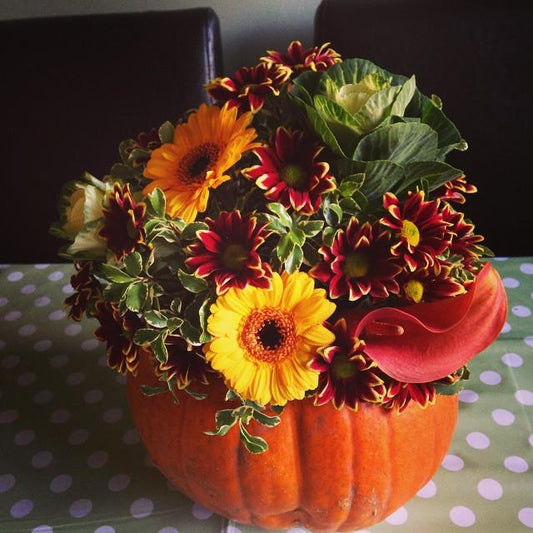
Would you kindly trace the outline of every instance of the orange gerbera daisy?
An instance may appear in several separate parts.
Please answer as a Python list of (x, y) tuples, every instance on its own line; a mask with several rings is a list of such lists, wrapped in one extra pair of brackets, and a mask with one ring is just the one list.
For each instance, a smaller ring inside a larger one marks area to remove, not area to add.
[(153, 181), (142, 191), (145, 195), (157, 188), (163, 190), (167, 200), (166, 212), (172, 217), (180, 217), (187, 223), (194, 221), (198, 212), (206, 211), (209, 194), (209, 189), (214, 189), (231, 178), (225, 172), (238, 162), (244, 152), (259, 145), (254, 142), (256, 135), (255, 129), (248, 127), (252, 119), (252, 113), (244, 113), (237, 119), (237, 108), (230, 109), (226, 106), (221, 107), (202, 104), (198, 110), (190, 115), (187, 122), (176, 127), (173, 142), (164, 144), (153, 152), (143, 175)]

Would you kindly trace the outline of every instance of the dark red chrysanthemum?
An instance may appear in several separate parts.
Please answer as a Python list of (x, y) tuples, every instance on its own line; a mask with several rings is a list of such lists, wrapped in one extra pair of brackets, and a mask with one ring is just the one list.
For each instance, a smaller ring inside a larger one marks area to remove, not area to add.
[(207, 230), (197, 231), (198, 240), (189, 246), (188, 251), (190, 256), (186, 261), (187, 266), (194, 270), (195, 275), (213, 282), (219, 295), (224, 293), (231, 287), (242, 289), (248, 285), (267, 289), (270, 285), (272, 270), (270, 265), (262, 260), (257, 251), (269, 234), (265, 229), (265, 225), (259, 225), (254, 217), (243, 215), (238, 211), (228, 212), (222, 211), (216, 221), (207, 217), (205, 221), (208, 226)]
[(280, 127), (276, 132), (273, 145), (257, 148), (254, 152), (261, 162), (243, 171), (245, 176), (255, 181), (258, 187), (264, 190), (266, 198), (281, 203), (287, 208), (291, 207), (295, 210), (307, 215), (317, 212), (321, 204), (323, 194), (334, 189), (335, 185), (333, 177), (329, 173), (329, 163), (316, 160), (324, 147), (317, 144), (315, 140), (307, 137), (303, 131), (293, 131)]
[(431, 266), (435, 263), (436, 258), (446, 250), (449, 245), (449, 236), (446, 231), (449, 224), (444, 220), (439, 210), (440, 201), (424, 201), (424, 191), (413, 192), (409, 191), (407, 199), (403, 203), (393, 194), (388, 192), (384, 195), (383, 204), (388, 213), (380, 220), (381, 224), (393, 230), (398, 240), (391, 248), (391, 253), (403, 260), (410, 271)]
[(106, 301), (98, 301), (95, 307), (95, 317), (98, 321), (100, 325), (95, 331), (95, 336), (101, 341), (106, 342), (106, 349), (108, 360), (108, 366), (122, 373), (130, 372), (135, 375), (140, 359), (140, 350), (142, 349), (133, 342), (133, 337), (136, 331), (144, 325), (143, 321), (133, 312), (127, 311), (122, 316), (114, 305)]
[(403, 383), (389, 378), (387, 385), (387, 392), (382, 404), (385, 408), (394, 410), (400, 412), (404, 411), (411, 401), (413, 401), (423, 408), (435, 403), (436, 393), (435, 386), (431, 383)]
[(356, 218), (352, 218), (346, 229), (338, 231), (331, 247), (322, 246), (319, 251), (325, 260), (313, 267), (310, 271), (310, 275), (329, 286), (329, 294), (331, 298), (337, 298), (348, 295), (349, 300), (354, 301), (368, 295), (375, 298), (385, 298), (392, 294), (398, 293), (399, 285), (395, 278), (402, 270), (395, 257), (391, 255), (391, 236), (389, 231), (380, 228), (378, 224), (371, 225), (368, 221), (361, 225)]
[(414, 272), (404, 271), (399, 278), (399, 282), (401, 290), (401, 296), (411, 303), (429, 302), (452, 297), (462, 294), (467, 291), (462, 283), (452, 277), (452, 269), (450, 265), (440, 262), (436, 262), (433, 266), (422, 269), (416, 270)]
[(104, 224), (98, 235), (106, 239), (108, 248), (116, 255), (117, 260), (121, 260), (126, 255), (132, 252), (141, 244), (145, 244), (144, 218), (146, 209), (145, 203), (137, 203), (134, 199), (132, 195), (128, 184), (123, 185), (115, 183), (112, 190), (108, 193), (103, 211), (104, 217)]
[(291, 70), (280, 65), (261, 63), (256, 66), (249, 68), (245, 67), (241, 68), (231, 77), (217, 78), (209, 83), (206, 88), (209, 95), (219, 102), (223, 103), (227, 102), (229, 107), (237, 107), (240, 112), (249, 111), (256, 114), (263, 106), (267, 95), (279, 95), (280, 87), (290, 76)]
[(201, 351), (197, 351), (196, 347), (189, 345), (185, 340), (180, 337), (174, 336), (168, 336), (165, 341), (168, 353), (168, 358), (165, 363), (158, 361), (155, 371), (158, 376), (163, 378), (168, 382), (175, 380), (176, 386), (180, 391), (189, 387), (191, 383), (196, 382), (206, 385), (208, 384), (208, 374), (214, 372), (208, 365), (205, 360)]
[(436, 196), (444, 201), (453, 202), (460, 204), (464, 204), (466, 201), (464, 194), (472, 194), (477, 192), (477, 188), (472, 184), (468, 183), (464, 175), (462, 175), (454, 180), (447, 182), (436, 191)]
[(283, 65), (291, 69), (291, 72), (295, 75), (307, 70), (318, 71), (326, 70), (336, 63), (341, 62), (341, 56), (326, 43), (322, 45), (304, 49), (300, 41), (292, 41), (289, 45), (286, 53), (282, 53), (275, 51), (268, 51), (266, 57), (261, 58), (262, 61), (271, 64)]
[(83, 314), (88, 310), (91, 303), (100, 298), (102, 289), (100, 282), (96, 278), (93, 273), (93, 263), (88, 262), (74, 264), (77, 271), (71, 278), (71, 284), (75, 292), (65, 300), (65, 305), (69, 307), (68, 317), (73, 320), (77, 321), (81, 321)]
[(364, 342), (349, 336), (345, 319), (340, 319), (331, 328), (336, 337), (332, 345), (321, 350), (310, 364), (310, 368), (320, 372), (319, 382), (315, 398), (315, 405), (322, 405), (331, 401), (336, 408), (341, 408), (345, 405), (356, 411), (360, 402), (381, 403), (387, 391), (383, 381), (378, 375), (377, 365), (370, 360), (364, 352)]
[[(158, 129), (152, 128), (148, 133), (142, 132), (138, 135), (137, 139), (131, 139), (125, 144), (124, 153), (128, 156), (128, 160), (136, 167), (147, 163), (150, 158), (150, 152), (160, 147), (161, 145), (161, 141), (159, 137)], [(133, 157), (130, 156), (134, 153)]]

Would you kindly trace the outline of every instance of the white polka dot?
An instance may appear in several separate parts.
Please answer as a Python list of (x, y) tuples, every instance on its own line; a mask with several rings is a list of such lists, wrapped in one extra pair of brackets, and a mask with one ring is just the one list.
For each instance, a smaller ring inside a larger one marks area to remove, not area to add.
[(19, 319), (22, 315), (22, 313), (21, 312), (17, 310), (14, 310), (9, 312), (4, 315), (4, 320), (7, 321), (15, 321)]
[(523, 359), (520, 355), (515, 353), (510, 352), (504, 354), (501, 359), (504, 364), (509, 367), (515, 368), (520, 367), (523, 363)]
[(66, 317), (66, 313), (64, 311), (60, 310), (55, 310), (57, 311), (54, 311), (48, 315), (48, 319), (51, 321), (56, 321), (64, 319)]
[(34, 350), (41, 352), (48, 350), (52, 345), (52, 341), (51, 341), (47, 339), (44, 339), (39, 341), (34, 344)]
[(500, 374), (494, 371), (488, 370), (489, 371), (485, 371), (480, 374), (480, 379), (484, 384), (489, 385), (496, 385), (500, 383), (502, 379)]
[[(241, 533), (241, 530), (235, 526), (233, 525), (228, 525), (225, 529), (225, 533)], [(356, 533), (365, 533), (364, 531), (360, 531)], [(304, 529), (304, 533), (308, 533), (305, 531)]]
[(20, 291), (21, 293), (26, 295), (33, 294), (36, 290), (36, 285), (32, 284), (27, 284), (22, 287)]
[(520, 271), (525, 274), (533, 274), (533, 263), (522, 263), (520, 266)]
[(520, 404), (524, 405), (529, 406), (533, 405), (533, 392), (529, 390), (518, 390), (515, 394), (515, 398)]
[(85, 374), (81, 372), (76, 372), (69, 374), (66, 379), (66, 383), (71, 386), (76, 386), (84, 382), (86, 378)]
[(496, 409), (492, 411), (492, 418), (498, 425), (503, 426), (508, 426), (514, 423), (515, 419), (515, 415), (511, 412), (505, 409)]
[(19, 415), (17, 411), (13, 409), (9, 409), (0, 413), (0, 424), (9, 424), (13, 422), (18, 419)]
[[(177, 529), (173, 527), (167, 526), (169, 527), (165, 527), (159, 530), (158, 533), (179, 533)], [(302, 533), (305, 533), (303, 530), (302, 531)], [(291, 532), (286, 532), (289, 533)]]
[(84, 394), (84, 398), (85, 402), (89, 404), (93, 404), (98, 402), (102, 400), (104, 395), (102, 391), (97, 389), (93, 389), (93, 390), (88, 391)]
[(37, 307), (45, 307), (51, 303), (51, 299), (47, 296), (43, 296), (38, 298), (34, 301), (34, 306)]
[(16, 481), (15, 477), (11, 474), (0, 474), (0, 493), (6, 492), (8, 491), (15, 485)]
[(501, 333), (505, 333), (503, 334), (510, 332), (512, 328), (511, 323), (510, 325), (507, 321), (502, 328)]
[(49, 466), (53, 460), (53, 456), (51, 452), (47, 451), (42, 451), (35, 454), (32, 459), (32, 464), (34, 468), (45, 468)]
[(503, 285), (507, 288), (515, 288), (519, 287), (520, 284), (519, 281), (513, 278), (512, 278), (507, 277), (502, 279)]
[(48, 279), (51, 281), (58, 281), (64, 278), (65, 274), (63, 272), (59, 271), (56, 271), (49, 274)]
[(17, 381), (20, 386), (28, 386), (33, 384), (36, 382), (37, 378), (36, 374), (32, 372), (25, 372), (18, 377)]
[(437, 487), (435, 483), (431, 479), (428, 483), (417, 492), (417, 496), (424, 498), (430, 498), (435, 496), (437, 492)]
[(51, 422), (54, 424), (63, 424), (67, 422), (70, 418), (71, 416), (71, 412), (66, 409), (62, 408), (53, 412), (50, 418)]
[(469, 527), (475, 524), (476, 519), (475, 515), (472, 510), (464, 506), (456, 506), (451, 509), (449, 515), (452, 522), (456, 525), (460, 527)]
[(526, 507), (521, 509), (518, 514), (518, 517), (521, 523), (527, 527), (532, 528), (533, 528), (533, 508), (529, 507)]
[(529, 444), (533, 447), (533, 434), (531, 434), (528, 439)]
[(528, 307), (521, 305), (516, 305), (511, 308), (511, 312), (516, 316), (522, 318), (531, 316), (531, 309)]
[(43, 405), (49, 403), (53, 398), (53, 394), (50, 390), (46, 389), (44, 389), (39, 391), (35, 394), (33, 399), (34, 403), (38, 404), (39, 405)]
[(83, 341), (81, 344), (81, 349), (84, 351), (92, 351), (101, 346), (100, 342), (96, 339), (90, 339)]
[(72, 483), (72, 477), (67, 474), (62, 474), (57, 476), (52, 480), (50, 484), (50, 488), (51, 492), (56, 493), (62, 493), (66, 491), (71, 487)]
[(24, 446), (30, 444), (35, 438), (35, 431), (31, 429), (26, 429), (19, 432), (15, 435), (14, 441), (16, 445), (20, 446)]
[(62, 288), (62, 292), (65, 294), (70, 294), (74, 293), (74, 289), (70, 283), (68, 284), (63, 286)]
[(442, 462), (442, 466), (447, 470), (452, 471), (461, 471), (464, 466), (464, 462), (461, 458), (457, 456), (452, 454), (447, 454), (444, 458)]
[(529, 468), (528, 464), (522, 457), (516, 456), (509, 456), (505, 458), (504, 463), (505, 468), (510, 471), (516, 473), (522, 473), (526, 472)]
[(51, 265), (47, 263), (38, 263), (40, 264), (35, 264), (34, 267), (35, 269), (42, 270), (47, 268)]
[(31, 533), (53, 533), (53, 530), (51, 526), (45, 525), (39, 525), (33, 529)]
[(497, 480), (486, 478), (488, 479), (483, 479), (478, 483), (477, 488), (480, 495), (484, 498), (492, 501), (497, 500), (501, 498), (503, 494), (503, 489), (501, 484)]
[(68, 441), (71, 445), (75, 446), (80, 445), (86, 442), (89, 436), (89, 434), (88, 430), (84, 429), (77, 429), (70, 434), (68, 438)]
[(488, 436), (483, 433), (479, 432), (472, 432), (467, 435), (466, 440), (471, 447), (475, 449), (482, 450), (488, 448), (490, 445), (490, 440)]
[(123, 442), (128, 445), (134, 445), (139, 443), (140, 441), (140, 437), (136, 429), (129, 429), (123, 436)]
[(528, 336), (524, 338), (525, 345), (526, 344), (531, 347), (533, 347), (533, 336)]
[(474, 403), (479, 400), (479, 395), (474, 391), (467, 389), (463, 389), (459, 394), (459, 398), (461, 402), (466, 403)]
[(93, 469), (97, 469), (102, 467), (108, 462), (109, 454), (105, 451), (98, 451), (93, 453), (88, 457), (87, 462), (88, 466)]
[(107, 410), (106, 410), (103, 415), (103, 420), (107, 423), (115, 423), (117, 422), (122, 418), (123, 414), (122, 409), (118, 408), (112, 408)]
[(5, 297), (0, 297), (0, 307), (6, 306), (9, 302), (9, 299)]
[(125, 474), (117, 474), (110, 479), (108, 483), (108, 487), (110, 491), (117, 492), (122, 491), (129, 485), (130, 481), (130, 477)]
[[(296, 528), (292, 528), (287, 531), (287, 533), (308, 533), (307, 530), (297, 527)], [(361, 533), (361, 529), (360, 531), (359, 529), (357, 533)]]
[(139, 498), (132, 503), (130, 507), (130, 512), (133, 517), (139, 519), (144, 518), (148, 516), (152, 513), (154, 506), (152, 500), (145, 498)]
[(200, 520), (204, 520), (210, 518), (213, 514), (213, 512), (205, 507), (197, 503), (194, 503), (192, 507), (192, 513), (194, 517)]
[(2, 359), (2, 367), (5, 369), (10, 369), (14, 368), (19, 364), (20, 360), (20, 356), (16, 355), (9, 355)]
[(95, 533), (116, 533), (114, 528), (110, 526), (106, 525), (105, 525), (97, 528), (94, 532)]
[(495, 257), (491, 258), (491, 261), (496, 261), (503, 262), (508, 260), (508, 257), (503, 257), (503, 256), (501, 257)]
[(407, 520), (408, 519), (408, 515), (407, 511), (404, 507), (400, 507), (400, 508), (390, 515), (385, 519), (389, 524), (396, 525), (400, 525), (404, 524)]
[(50, 365), (55, 368), (60, 368), (64, 366), (68, 363), (69, 359), (66, 355), (61, 354), (53, 356), (50, 360)]
[(69, 510), (70, 515), (74, 518), (82, 518), (86, 516), (91, 512), (92, 508), (92, 503), (90, 499), (82, 498), (72, 503)]
[(65, 334), (68, 336), (74, 336), (79, 334), (82, 330), (82, 326), (78, 323), (73, 323), (75, 324), (69, 324), (65, 329)]
[(37, 327), (33, 324), (27, 324), (22, 326), (21, 326), (18, 331), (19, 336), (26, 337), (33, 335), (37, 329)]
[(32, 511), (34, 506), (32, 501), (28, 499), (24, 499), (18, 501), (11, 506), (10, 513), (13, 518), (22, 518), (28, 515)]
[(24, 277), (22, 272), (18, 271), (17, 271), (10, 273), (7, 278), (9, 280), (7, 281), (14, 282), (19, 281)]

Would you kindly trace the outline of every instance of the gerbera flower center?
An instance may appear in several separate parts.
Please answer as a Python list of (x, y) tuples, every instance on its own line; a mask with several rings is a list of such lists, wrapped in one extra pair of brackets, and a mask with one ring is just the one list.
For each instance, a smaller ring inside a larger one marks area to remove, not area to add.
[(202, 182), (205, 178), (208, 170), (211, 170), (216, 163), (220, 152), (220, 147), (216, 144), (210, 142), (206, 142), (195, 147), (182, 158), (178, 167), (178, 179), (183, 183), (189, 184)]
[(288, 164), (282, 168), (280, 175), (282, 180), (286, 182), (290, 187), (297, 189), (302, 189), (307, 187), (308, 181), (308, 176), (304, 169), (300, 165), (294, 164)]
[(361, 252), (356, 251), (349, 253), (346, 257), (345, 262), (343, 267), (343, 271), (346, 276), (350, 278), (359, 278), (364, 276), (368, 273), (369, 267), (369, 263), (368, 254)]
[(406, 294), (409, 299), (418, 304), (422, 299), (424, 292), (424, 286), (420, 281), (416, 280), (410, 280), (405, 284), (404, 289)]
[(401, 236), (406, 239), (408, 243), (412, 246), (418, 246), (420, 239), (420, 233), (418, 227), (412, 222), (408, 220), (403, 220), (401, 232)]
[(240, 336), (240, 343), (247, 356), (257, 361), (272, 364), (278, 363), (291, 356), (295, 348), (296, 334), (294, 321), (291, 315), (277, 308), (266, 307), (253, 310), (247, 317)]
[(227, 246), (224, 250), (222, 257), (222, 262), (224, 266), (230, 270), (235, 271), (240, 271), (247, 264), (248, 258), (248, 254), (245, 248), (241, 244), (232, 243)]

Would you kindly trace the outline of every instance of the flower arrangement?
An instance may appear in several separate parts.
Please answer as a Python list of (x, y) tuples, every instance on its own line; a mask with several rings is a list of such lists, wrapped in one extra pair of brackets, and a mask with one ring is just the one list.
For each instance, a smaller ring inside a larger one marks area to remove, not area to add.
[(145, 395), (169, 393), (177, 403), (184, 392), (201, 401), (209, 392), (210, 383), (221, 379), (227, 388), (227, 399), (239, 402), (237, 406), (219, 411), (208, 433), (222, 435), (237, 425), (244, 445), (253, 453), (266, 451), (268, 443), (248, 430), (250, 420), (269, 426), (278, 425), (285, 404), (311, 396), (317, 409), (330, 402), (337, 408), (357, 410), (363, 402), (401, 413), (412, 402), (423, 408), (435, 401), (436, 394), (455, 394), (468, 377), (467, 362), (492, 342), (501, 330), (506, 313), (505, 295), (496, 272), (483, 259), (491, 255), (472, 224), (458, 208), (476, 189), (460, 170), (445, 162), (448, 153), (468, 147), (444, 112), (439, 97), (422, 95), (413, 78), (390, 73), (364, 59), (343, 59), (327, 44), (307, 49), (293, 41), (285, 53), (269, 51), (258, 65), (212, 81), (205, 89), (215, 103), (190, 111), (176, 126), (170, 123), (119, 144), (120, 159), (101, 180), (89, 174), (65, 185), (59, 205), (60, 217), (50, 231), (67, 241), (60, 254), (75, 263), (74, 292), (66, 300), (71, 319), (96, 318), (96, 338), (106, 343), (108, 365), (119, 372), (135, 374), (141, 358), (150, 358), (160, 386), (144, 386)]

